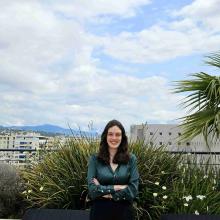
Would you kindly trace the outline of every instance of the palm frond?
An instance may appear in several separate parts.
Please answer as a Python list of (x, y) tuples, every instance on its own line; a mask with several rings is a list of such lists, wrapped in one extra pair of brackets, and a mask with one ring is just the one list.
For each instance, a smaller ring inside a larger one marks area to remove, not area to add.
[(204, 134), (203, 135), (208, 146), (208, 138), (211, 134), (211, 139), (215, 139), (215, 141), (219, 138), (220, 132), (220, 107), (217, 111), (213, 109), (209, 109), (197, 112), (193, 114), (180, 118), (182, 120), (182, 124), (180, 126), (182, 129), (182, 135), (181, 140), (191, 139), (195, 137), (200, 134)]
[[(187, 95), (181, 103), (181, 107), (187, 110), (187, 116), (180, 118), (182, 122), (180, 126), (183, 130), (182, 135), (182, 140), (191, 139), (200, 134), (203, 135), (208, 146), (208, 140), (215, 141), (219, 140), (220, 132), (220, 76), (215, 76), (202, 72), (198, 73), (190, 74), (194, 78), (190, 80), (186, 80), (176, 81), (174, 83), (175, 88), (173, 90), (174, 93), (187, 93)], [(220, 52), (218, 53), (214, 53), (205, 57), (209, 59), (205, 62), (211, 66), (220, 67)]]
[(217, 53), (211, 53), (210, 55), (206, 56), (207, 60), (208, 61), (205, 61), (206, 64), (220, 68), (220, 51)]

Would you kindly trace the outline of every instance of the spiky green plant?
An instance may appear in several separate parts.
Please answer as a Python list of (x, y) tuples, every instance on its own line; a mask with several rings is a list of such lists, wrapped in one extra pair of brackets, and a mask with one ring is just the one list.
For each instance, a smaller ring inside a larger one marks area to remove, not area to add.
[[(190, 75), (195, 79), (187, 80), (176, 81), (174, 92), (179, 93), (187, 92), (189, 93), (182, 104), (183, 108), (189, 109), (187, 116), (180, 118), (182, 121), (181, 126), (183, 130), (182, 135), (182, 140), (191, 139), (200, 134), (204, 134), (203, 135), (208, 146), (209, 146), (209, 140), (215, 142), (219, 140), (220, 130), (220, 76), (213, 76), (203, 72)], [(220, 68), (220, 52), (214, 53), (208, 56), (206, 63), (210, 65), (215, 67)]]
[[(203, 169), (198, 166), (194, 166), (188, 157), (185, 159), (182, 154), (176, 155), (166, 152), (164, 147), (151, 146), (143, 141), (137, 141), (129, 144), (130, 151), (134, 153), (137, 157), (138, 168), (140, 176), (139, 198), (135, 201), (134, 205), (136, 212), (136, 219), (141, 220), (159, 220), (162, 213), (194, 213), (196, 206), (199, 212), (204, 213), (207, 207), (201, 205), (200, 200), (193, 200), (191, 204), (193, 208), (189, 209), (185, 209), (183, 197), (191, 194), (193, 198), (197, 195), (206, 195), (205, 205), (209, 207), (206, 213), (211, 213), (220, 214), (219, 206), (217, 206), (220, 202), (220, 193), (217, 189), (217, 184), (219, 181), (219, 174), (209, 166), (204, 166), (208, 168)], [(81, 209), (88, 207), (86, 203), (87, 188), (86, 181), (86, 176), (88, 159), (91, 154), (98, 151), (99, 141), (84, 138), (79, 140), (69, 140), (57, 151), (44, 156), (41, 162), (30, 167), (24, 172), (24, 178), (26, 182), (26, 189), (23, 194), (29, 203), (29, 206), (36, 207), (58, 208)], [(209, 177), (204, 179), (205, 174)], [(212, 182), (214, 177), (216, 182)], [(179, 205), (181, 202), (182, 208)], [(157, 193), (156, 197), (154, 193)]]
[(158, 183), (162, 186), (168, 187), (172, 182), (175, 179), (179, 176), (179, 172), (178, 165), (181, 161), (181, 155), (173, 155), (166, 152), (164, 146), (156, 147), (158, 146), (153, 146), (143, 141), (137, 141), (131, 144), (131, 151), (137, 156), (138, 160), (138, 167), (140, 175), (139, 197), (136, 208), (136, 215), (137, 219), (144, 220), (149, 220), (149, 219), (153, 220), (160, 219), (161, 214), (164, 212), (162, 203), (155, 203), (155, 199), (153, 193), (158, 192), (156, 183)]
[(62, 146), (56, 151), (45, 155), (43, 160), (38, 164), (33, 163), (27, 170), (23, 172), (23, 177), (26, 182), (26, 190), (22, 193), (25, 195), (26, 199), (31, 207), (65, 208), (79, 209), (84, 207), (85, 198), (87, 186), (86, 185), (86, 180), (87, 164), (89, 156), (96, 150), (97, 144), (95, 139), (89, 141), (86, 139), (78, 139), (70, 139)]

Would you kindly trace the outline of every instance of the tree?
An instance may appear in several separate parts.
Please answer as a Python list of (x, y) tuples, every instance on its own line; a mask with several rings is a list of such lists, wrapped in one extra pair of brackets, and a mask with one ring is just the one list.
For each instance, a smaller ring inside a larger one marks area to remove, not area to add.
[[(182, 140), (191, 139), (200, 134), (203, 134), (204, 138), (208, 147), (209, 145), (209, 141), (215, 142), (219, 139), (220, 133), (220, 76), (215, 76), (202, 72), (198, 73), (190, 74), (195, 79), (176, 81), (174, 92), (177, 93), (187, 92), (190, 95), (187, 95), (182, 104), (182, 107), (189, 109), (186, 116), (180, 118), (182, 122), (180, 126), (183, 130), (182, 135)], [(208, 59), (204, 62), (207, 64), (215, 67), (220, 68), (220, 50), (219, 52), (210, 54), (210, 55), (205, 57)]]

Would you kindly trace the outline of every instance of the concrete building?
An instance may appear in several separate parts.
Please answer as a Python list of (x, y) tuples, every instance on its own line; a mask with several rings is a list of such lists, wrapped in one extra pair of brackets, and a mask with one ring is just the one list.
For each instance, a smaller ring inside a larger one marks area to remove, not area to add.
[[(81, 139), (81, 137), (76, 137), (61, 135), (49, 137), (50, 136), (43, 136), (36, 132), (31, 132), (23, 131), (17, 132), (11, 131), (4, 131), (0, 133), (0, 162), (6, 162), (12, 164), (20, 164), (25, 163), (36, 155), (37, 157), (36, 151), (25, 151), (28, 150), (42, 150), (40, 149), (52, 150), (57, 149), (62, 145), (68, 140), (74, 139)], [(15, 149), (19, 149), (19, 151), (11, 151), (12, 150), (17, 150)], [(10, 150), (10, 151), (6, 151), (7, 149)]]
[[(17, 149), (22, 150), (22, 149), (26, 150), (39, 149), (44, 145), (47, 143), (48, 137), (41, 136), (39, 133), (31, 132), (6, 132), (0, 134), (0, 148), (1, 150), (8, 149)], [(9, 163), (15, 164), (25, 162), (25, 161), (32, 153), (25, 151), (0, 151), (0, 161), (5, 161)]]
[[(130, 137), (132, 141), (139, 139), (139, 140), (143, 140), (148, 143), (153, 145), (154, 144), (158, 146), (164, 145), (166, 146), (168, 150), (173, 151), (201, 151), (209, 151), (209, 149), (206, 144), (204, 138), (200, 135), (196, 137), (191, 140), (184, 141), (184, 142), (180, 140), (181, 138), (182, 132), (180, 128), (179, 128), (177, 124), (149, 124), (145, 125), (131, 125), (130, 130)], [(215, 144), (210, 145), (212, 151), (216, 152), (220, 152), (220, 141), (219, 141)]]

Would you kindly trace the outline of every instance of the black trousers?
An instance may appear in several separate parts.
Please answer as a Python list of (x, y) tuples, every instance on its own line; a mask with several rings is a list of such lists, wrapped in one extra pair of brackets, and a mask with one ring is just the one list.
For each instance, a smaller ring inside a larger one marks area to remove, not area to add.
[(94, 200), (92, 203), (91, 209), (90, 212), (90, 220), (134, 220), (134, 216), (132, 204), (130, 202), (126, 201), (120, 201), (106, 200), (102, 199), (104, 200)]

